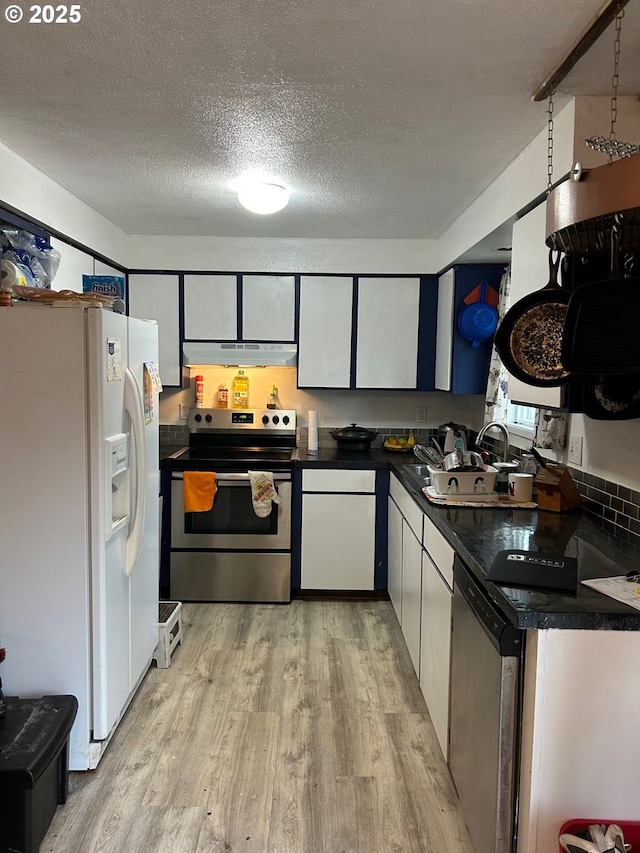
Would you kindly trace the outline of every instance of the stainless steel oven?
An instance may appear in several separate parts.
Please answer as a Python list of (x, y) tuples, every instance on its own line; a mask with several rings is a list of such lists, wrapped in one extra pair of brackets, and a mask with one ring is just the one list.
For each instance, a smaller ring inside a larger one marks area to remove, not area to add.
[(291, 540), (291, 472), (273, 472), (273, 481), (282, 503), (273, 505), (270, 515), (261, 519), (253, 511), (250, 480), (247, 472), (225, 472), (217, 474), (216, 480), (217, 488), (214, 504), (210, 511), (184, 513), (183, 472), (172, 473), (171, 497), (173, 510), (172, 517), (171, 541), (174, 548), (231, 550), (289, 550)]
[[(289, 602), (291, 597), (291, 555), (292, 453), (295, 446), (295, 412), (278, 410), (196, 410), (189, 412), (190, 446), (171, 460), (169, 587), (171, 599), (187, 601)], [(184, 512), (184, 471), (215, 471), (217, 489), (212, 508), (202, 512)], [(270, 513), (265, 517), (258, 516), (253, 507), (249, 470), (270, 471), (281, 503), (273, 502)]]

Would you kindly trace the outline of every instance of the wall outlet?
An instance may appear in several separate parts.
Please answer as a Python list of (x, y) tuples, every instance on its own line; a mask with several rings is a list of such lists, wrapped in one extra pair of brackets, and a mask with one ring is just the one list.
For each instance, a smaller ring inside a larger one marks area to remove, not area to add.
[(181, 403), (179, 406), (179, 415), (181, 420), (187, 420), (189, 416), (189, 412), (190, 408), (189, 406)]
[(419, 423), (426, 423), (427, 419), (427, 411), (426, 407), (417, 407), (416, 412), (416, 421)]
[(582, 465), (583, 437), (579, 435), (570, 435), (569, 442), (569, 462), (578, 465)]

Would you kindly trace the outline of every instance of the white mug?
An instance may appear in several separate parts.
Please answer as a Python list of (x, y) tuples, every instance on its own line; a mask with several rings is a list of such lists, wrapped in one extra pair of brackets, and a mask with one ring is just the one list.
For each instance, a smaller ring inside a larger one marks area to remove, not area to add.
[(532, 501), (533, 483), (533, 474), (511, 473), (508, 476), (508, 498), (513, 501), (526, 503)]

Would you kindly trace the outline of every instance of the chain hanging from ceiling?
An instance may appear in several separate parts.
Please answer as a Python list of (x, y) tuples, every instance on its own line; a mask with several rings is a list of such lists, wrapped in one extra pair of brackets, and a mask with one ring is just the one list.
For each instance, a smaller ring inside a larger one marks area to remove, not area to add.
[(609, 162), (615, 157), (628, 157), (640, 153), (640, 146), (630, 143), (618, 141), (616, 135), (617, 107), (617, 95), (619, 83), (619, 68), (621, 45), (621, 36), (622, 20), (625, 14), (624, 8), (620, 8), (615, 17), (614, 64), (612, 79), (611, 114), (609, 138), (601, 136), (591, 137), (585, 140), (586, 145), (591, 149), (608, 154)]
[(553, 97), (555, 93), (555, 88), (551, 87), (549, 91), (547, 111), (547, 187), (547, 195), (551, 192), (552, 188), (553, 166), (553, 141), (554, 121), (553, 117), (554, 107)]

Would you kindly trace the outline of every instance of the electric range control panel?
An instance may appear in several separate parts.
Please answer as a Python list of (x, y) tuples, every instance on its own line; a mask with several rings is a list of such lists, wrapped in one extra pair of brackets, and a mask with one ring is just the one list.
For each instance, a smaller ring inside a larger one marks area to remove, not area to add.
[(196, 432), (210, 430), (240, 430), (245, 429), (282, 432), (295, 432), (296, 426), (296, 410), (255, 409), (219, 409), (191, 408), (189, 413), (188, 424), (190, 432)]

